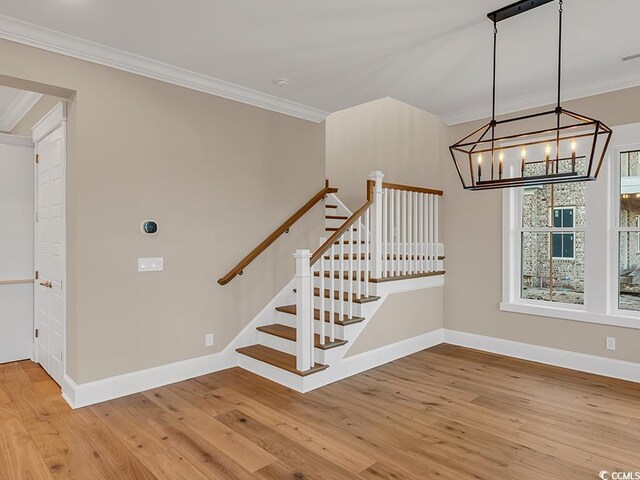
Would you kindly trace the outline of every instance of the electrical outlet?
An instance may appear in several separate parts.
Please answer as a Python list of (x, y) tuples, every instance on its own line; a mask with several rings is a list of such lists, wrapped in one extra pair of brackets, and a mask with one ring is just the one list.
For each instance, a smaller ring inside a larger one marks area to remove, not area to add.
[(205, 345), (206, 347), (210, 347), (214, 345), (213, 333), (211, 333), (205, 335)]
[(606, 337), (606, 349), (609, 350), (616, 350), (616, 338), (614, 337)]

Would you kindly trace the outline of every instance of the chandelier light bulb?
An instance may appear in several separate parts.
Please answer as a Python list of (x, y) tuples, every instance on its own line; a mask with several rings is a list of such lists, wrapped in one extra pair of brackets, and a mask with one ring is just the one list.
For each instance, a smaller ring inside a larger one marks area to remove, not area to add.
[(574, 152), (575, 154), (577, 144), (575, 140), (574, 139), (571, 143), (571, 148), (572, 152)]
[(545, 149), (546, 155), (550, 155), (551, 151), (551, 145), (549, 144), (547, 144)]
[(482, 154), (479, 154), (477, 161), (478, 161), (478, 164), (482, 164), (483, 158)]
[(522, 158), (525, 159), (527, 155), (527, 152), (525, 147), (522, 147), (521, 154)]

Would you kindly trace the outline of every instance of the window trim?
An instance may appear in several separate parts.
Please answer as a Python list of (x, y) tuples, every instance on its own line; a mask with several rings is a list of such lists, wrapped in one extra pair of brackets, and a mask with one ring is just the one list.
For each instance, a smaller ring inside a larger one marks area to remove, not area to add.
[[(503, 248), (502, 267), (502, 300), (499, 306), (501, 311), (577, 321), (636, 329), (640, 329), (640, 312), (618, 309), (618, 234), (620, 191), (619, 171), (620, 161), (619, 152), (640, 149), (640, 123), (616, 126), (598, 181), (587, 182), (586, 197), (587, 217), (583, 228), (567, 229), (574, 232), (585, 231), (585, 256), (591, 260), (585, 263), (585, 305), (576, 305), (524, 299), (520, 298), (520, 268), (521, 264), (520, 233), (529, 230), (522, 227), (522, 209), (517, 197), (523, 198), (516, 189), (503, 189), (502, 213), (503, 217), (502, 244)], [(590, 225), (601, 226), (591, 229)], [(529, 229), (539, 231), (545, 229)]]

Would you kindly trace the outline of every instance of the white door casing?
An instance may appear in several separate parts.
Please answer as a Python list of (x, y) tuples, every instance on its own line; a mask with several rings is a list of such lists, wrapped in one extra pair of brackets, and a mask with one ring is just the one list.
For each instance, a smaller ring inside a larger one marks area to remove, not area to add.
[[(65, 223), (66, 173), (66, 122), (60, 113), (64, 113), (64, 105), (60, 104), (34, 127), (34, 137), (38, 159), (36, 166), (36, 219), (35, 266), (39, 276), (35, 286), (35, 327), (38, 333), (35, 343), (35, 358), (57, 383), (62, 385), (65, 373), (66, 298), (65, 291), (66, 261)], [(42, 127), (46, 127), (46, 134), (42, 136)], [(60, 121), (55, 121), (57, 115)], [(38, 130), (40, 134), (36, 137)]]

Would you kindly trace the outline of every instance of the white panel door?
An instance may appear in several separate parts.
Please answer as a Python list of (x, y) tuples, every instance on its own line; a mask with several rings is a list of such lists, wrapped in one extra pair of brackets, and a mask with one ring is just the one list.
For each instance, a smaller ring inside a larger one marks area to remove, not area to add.
[(66, 157), (65, 124), (37, 143), (36, 149), (39, 159), (37, 166), (37, 177), (36, 268), (40, 276), (36, 284), (36, 327), (38, 334), (36, 341), (36, 359), (51, 376), (55, 380), (61, 385), (64, 374), (63, 359), (65, 344), (65, 304), (64, 300), (65, 248), (65, 171)]

